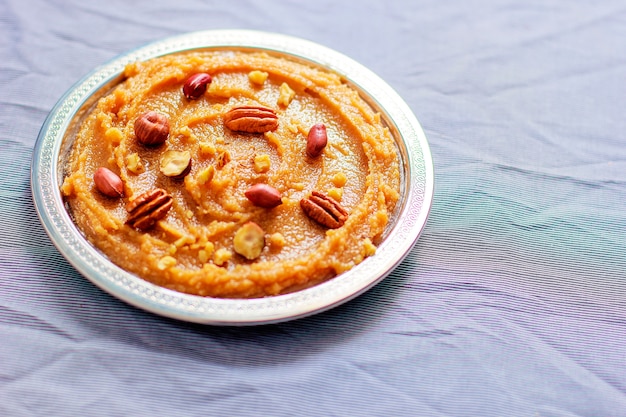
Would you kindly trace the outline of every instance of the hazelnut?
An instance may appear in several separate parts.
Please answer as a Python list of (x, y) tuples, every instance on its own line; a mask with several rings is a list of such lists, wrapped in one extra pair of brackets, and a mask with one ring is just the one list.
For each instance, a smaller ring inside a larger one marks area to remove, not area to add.
[(318, 157), (323, 151), (327, 144), (327, 135), (326, 126), (322, 123), (318, 123), (311, 127), (308, 134), (307, 139), (306, 151), (309, 156), (313, 158)]
[(275, 188), (266, 184), (260, 183), (252, 186), (245, 191), (245, 196), (256, 206), (266, 208), (272, 208), (282, 204), (281, 193)]
[(194, 100), (200, 98), (206, 91), (208, 84), (211, 84), (212, 78), (209, 74), (205, 73), (198, 73), (188, 77), (183, 87), (183, 93), (187, 99)]
[(95, 171), (94, 176), (94, 181), (95, 185), (99, 192), (109, 197), (122, 197), (124, 194), (124, 188), (123, 183), (120, 177), (109, 169), (104, 167), (100, 167)]
[(258, 258), (260, 256), (265, 245), (265, 233), (260, 226), (253, 222), (247, 222), (236, 231), (233, 242), (235, 252), (245, 257), (246, 259), (251, 260)]
[(168, 150), (163, 155), (160, 162), (160, 170), (165, 176), (176, 178), (181, 178), (188, 174), (191, 168), (191, 155), (189, 151), (182, 151)]
[(159, 145), (165, 142), (169, 135), (170, 126), (167, 117), (155, 111), (149, 111), (139, 116), (135, 121), (134, 130), (138, 141), (144, 145), (153, 146)]

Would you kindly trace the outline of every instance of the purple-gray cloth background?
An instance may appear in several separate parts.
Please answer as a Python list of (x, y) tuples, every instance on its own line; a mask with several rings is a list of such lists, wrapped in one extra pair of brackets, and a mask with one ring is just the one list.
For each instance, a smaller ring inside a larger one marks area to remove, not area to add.
[[(626, 416), (626, 3), (622, 0), (590, 1), (500, 0), (337, 1), (63, 0), (0, 0), (0, 416), (270, 416), (611, 417)], [(328, 312), (281, 324), (241, 328), (204, 326), (167, 319), (139, 310), (101, 291), (79, 274), (55, 249), (38, 220), (30, 192), (30, 163), (37, 134), (52, 107), (76, 81), (117, 55), (155, 40), (193, 30), (250, 29), (293, 35), (330, 47), (364, 64), (390, 84), (410, 106), (424, 128), (432, 150), (436, 177), (434, 201), (424, 233), (405, 261), (382, 283), (350, 302)]]

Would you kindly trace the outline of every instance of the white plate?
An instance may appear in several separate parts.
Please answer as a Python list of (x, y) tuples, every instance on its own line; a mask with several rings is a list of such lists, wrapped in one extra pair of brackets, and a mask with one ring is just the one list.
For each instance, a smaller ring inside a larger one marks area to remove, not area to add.
[[(326, 310), (350, 300), (380, 282), (402, 261), (414, 245), (425, 225), (432, 201), (434, 183), (433, 168), (429, 147), (421, 126), (407, 105), (391, 87), (364, 66), (335, 51), (309, 41), (274, 33), (238, 30), (221, 30), (189, 33), (155, 42), (123, 54), (92, 72), (68, 91), (53, 108), (42, 127), (34, 151), (31, 173), (31, 185), (35, 206), (44, 228), (59, 251), (81, 274), (103, 290), (135, 306), (160, 315), (191, 322), (219, 325), (248, 325), (279, 322), (306, 316)], [(195, 296), (176, 292), (157, 286), (123, 270), (111, 262), (90, 244), (77, 229), (67, 212), (60, 192), (64, 162), (70, 146), (61, 144), (71, 121), (81, 108), (89, 105), (97, 94), (117, 83), (126, 64), (180, 51), (224, 47), (241, 49), (264, 50), (322, 66), (343, 76), (383, 117), (395, 138), (401, 161), (401, 198), (384, 237), (375, 254), (347, 272), (314, 287), (289, 294), (256, 299), (223, 299)]]

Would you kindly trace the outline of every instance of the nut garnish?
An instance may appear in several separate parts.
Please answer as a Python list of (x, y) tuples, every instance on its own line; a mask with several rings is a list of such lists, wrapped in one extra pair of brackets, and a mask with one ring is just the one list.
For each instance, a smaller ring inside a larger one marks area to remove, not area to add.
[(342, 200), (343, 196), (343, 189), (341, 188), (331, 188), (327, 190), (327, 195), (336, 201), (340, 202)]
[(153, 226), (157, 221), (165, 217), (172, 205), (172, 197), (163, 189), (158, 188), (144, 193), (129, 202), (126, 208), (129, 215), (126, 223), (135, 228), (141, 230), (146, 230)]
[(113, 127), (109, 128), (105, 131), (105, 137), (110, 143), (114, 145), (118, 145), (122, 140), (123, 138), (123, 134), (122, 132), (119, 128)]
[(166, 176), (179, 179), (188, 174), (191, 168), (191, 153), (188, 151), (182, 151), (168, 150), (162, 156), (160, 164), (160, 171)]
[(348, 212), (336, 201), (326, 195), (316, 191), (313, 191), (311, 196), (307, 199), (300, 200), (301, 207), (307, 216), (321, 225), (333, 229), (343, 226), (348, 217)]
[(237, 230), (233, 239), (233, 244), (235, 252), (245, 257), (246, 259), (251, 260), (258, 258), (260, 256), (265, 245), (265, 233), (260, 226), (253, 222), (247, 222)]
[(331, 180), (333, 184), (337, 187), (342, 187), (346, 184), (347, 180), (347, 176), (342, 172), (338, 172), (333, 176)]
[(252, 186), (245, 191), (245, 196), (256, 206), (266, 208), (272, 208), (282, 204), (281, 193), (275, 188), (267, 184), (261, 183)]
[(226, 127), (234, 131), (253, 133), (261, 133), (275, 130), (278, 126), (278, 118), (274, 110), (261, 106), (240, 106), (230, 109), (224, 116), (224, 122)]
[(267, 154), (262, 154), (260, 155), (255, 155), (254, 160), (254, 171), (257, 173), (263, 173), (268, 172), (271, 166), (271, 160), (269, 155)]
[(206, 157), (207, 156), (211, 156), (215, 155), (216, 151), (216, 146), (212, 143), (204, 142), (200, 142), (199, 145), (199, 150), (201, 155)]
[(295, 96), (296, 94), (294, 90), (286, 83), (282, 83), (279, 89), (279, 96), (277, 102), (280, 105), (287, 107), (291, 102)]
[(188, 77), (183, 87), (183, 93), (187, 99), (194, 100), (200, 98), (206, 91), (208, 84), (211, 84), (212, 78), (209, 74), (205, 73), (198, 73)]
[(124, 194), (124, 188), (123, 183), (119, 176), (107, 168), (101, 167), (95, 171), (94, 176), (94, 183), (99, 192), (109, 197), (122, 197)]
[(263, 85), (267, 79), (269, 75), (267, 72), (265, 72), (257, 70), (252, 70), (254, 71), (249, 72), (248, 76), (250, 81), (254, 84), (257, 85)]
[(133, 153), (131, 154), (126, 156), (125, 161), (127, 169), (134, 174), (139, 174), (143, 172), (144, 171), (144, 167), (138, 154), (137, 153)]
[(272, 246), (277, 249), (283, 248), (286, 244), (286, 240), (283, 234), (279, 232), (275, 232), (269, 236), (269, 242), (270, 246)]
[(218, 169), (222, 169), (227, 164), (231, 161), (231, 157), (229, 152), (227, 151), (229, 150), (220, 150), (217, 156), (216, 160), (216, 164)]
[(155, 111), (149, 111), (139, 116), (135, 121), (134, 129), (136, 137), (139, 142), (145, 145), (152, 146), (160, 145), (166, 141), (169, 135), (170, 126), (167, 117)]
[(320, 155), (323, 151), (327, 144), (327, 133), (326, 126), (322, 123), (318, 123), (313, 125), (309, 131), (307, 137), (307, 141), (306, 152), (310, 157), (314, 158)]
[(213, 165), (210, 165), (210, 166), (201, 171), (197, 176), (197, 182), (199, 185), (203, 185), (211, 182), (215, 174), (215, 169)]

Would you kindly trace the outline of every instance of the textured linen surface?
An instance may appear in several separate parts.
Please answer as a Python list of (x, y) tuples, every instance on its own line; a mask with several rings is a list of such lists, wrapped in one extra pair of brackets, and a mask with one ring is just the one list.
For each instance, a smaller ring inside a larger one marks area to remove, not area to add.
[[(444, 1), (254, 1), (0, 0), (0, 416), (417, 416), (626, 417), (626, 4), (621, 0), (591, 1), (498, 0)], [(241, 328), (203, 326), (166, 319), (129, 306), (93, 286), (58, 253), (38, 221), (30, 193), (30, 158), (40, 127), (57, 100), (80, 78), (119, 54), (157, 39), (190, 31), (227, 28), (264, 30), (306, 38), (341, 52), (369, 67), (397, 90), (420, 120), (431, 145), (436, 175), (434, 200), (427, 227), (406, 260), (381, 284), (347, 304), (319, 315), (280, 324)]]

